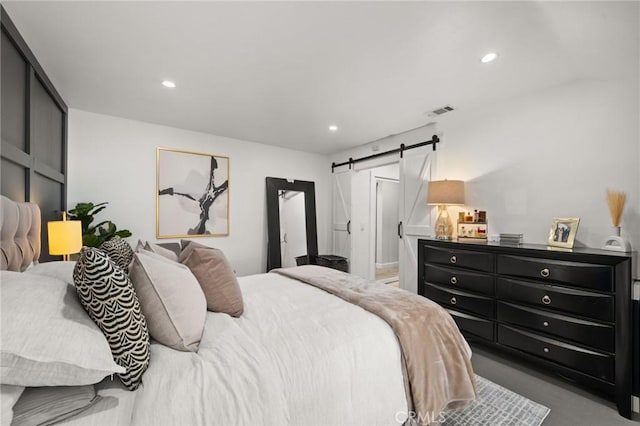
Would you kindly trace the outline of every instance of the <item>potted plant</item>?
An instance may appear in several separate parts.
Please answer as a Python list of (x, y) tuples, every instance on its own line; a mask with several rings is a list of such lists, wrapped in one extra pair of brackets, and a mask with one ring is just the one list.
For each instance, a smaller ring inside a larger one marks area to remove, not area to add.
[(132, 235), (130, 231), (126, 229), (118, 230), (115, 224), (109, 220), (105, 220), (94, 225), (93, 224), (96, 215), (100, 212), (105, 209), (108, 202), (104, 202), (96, 204), (90, 203), (79, 203), (72, 209), (68, 211), (68, 216), (69, 220), (77, 220), (81, 222), (82, 230), (82, 238), (84, 246), (94, 247), (98, 247), (103, 243), (117, 236), (124, 238), (128, 237)]

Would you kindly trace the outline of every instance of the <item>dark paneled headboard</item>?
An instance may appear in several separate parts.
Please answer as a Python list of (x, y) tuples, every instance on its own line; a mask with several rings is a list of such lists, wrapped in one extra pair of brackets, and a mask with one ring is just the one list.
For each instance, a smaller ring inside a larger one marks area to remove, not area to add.
[[(1, 75), (2, 81), (1, 100), (2, 104), (1, 113), (1, 194), (15, 201), (30, 202), (39, 205), (42, 215), (41, 226), (46, 226), (47, 221), (60, 219), (60, 212), (66, 209), (67, 143), (67, 106), (49, 79), (4, 9), (1, 8)], [(46, 231), (42, 228), (42, 246), (46, 248), (48, 244)], [(46, 250), (42, 253), (41, 260), (58, 259), (49, 255)]]

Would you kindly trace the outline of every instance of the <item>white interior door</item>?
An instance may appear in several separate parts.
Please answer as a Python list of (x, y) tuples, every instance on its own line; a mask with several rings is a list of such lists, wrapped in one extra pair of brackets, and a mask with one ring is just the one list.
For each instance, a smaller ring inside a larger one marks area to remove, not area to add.
[(333, 254), (347, 258), (351, 263), (351, 198), (352, 186), (351, 182), (353, 173), (350, 169), (349, 171), (337, 172), (333, 174), (333, 192), (332, 235)]
[(435, 154), (430, 146), (405, 151), (400, 163), (400, 188), (399, 225), (401, 237), (399, 243), (399, 276), (401, 288), (417, 294), (417, 240), (431, 235), (430, 216), (431, 208), (426, 204), (427, 186), (428, 182), (431, 178), (432, 158)]

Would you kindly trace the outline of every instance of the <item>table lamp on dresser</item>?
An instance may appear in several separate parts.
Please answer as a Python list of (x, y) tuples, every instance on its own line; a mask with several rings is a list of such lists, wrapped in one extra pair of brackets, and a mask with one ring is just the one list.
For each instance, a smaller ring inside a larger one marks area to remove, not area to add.
[(438, 216), (435, 225), (435, 233), (436, 239), (447, 240), (451, 240), (453, 232), (453, 223), (448, 211), (447, 206), (452, 205), (464, 205), (464, 181), (458, 180), (448, 180), (431, 181), (428, 183), (427, 204), (438, 206)]

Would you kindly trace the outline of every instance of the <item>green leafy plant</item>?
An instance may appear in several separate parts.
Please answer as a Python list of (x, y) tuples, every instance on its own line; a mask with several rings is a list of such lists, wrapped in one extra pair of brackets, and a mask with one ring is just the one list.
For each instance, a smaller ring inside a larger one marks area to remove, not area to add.
[(115, 224), (109, 220), (105, 220), (94, 225), (93, 224), (96, 215), (106, 208), (108, 202), (103, 202), (94, 205), (93, 203), (79, 203), (72, 209), (68, 211), (68, 219), (81, 221), (82, 227), (82, 237), (84, 246), (94, 247), (98, 247), (104, 242), (110, 240), (116, 236), (123, 238), (128, 237), (132, 235), (128, 229), (118, 230)]

